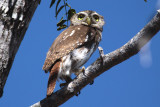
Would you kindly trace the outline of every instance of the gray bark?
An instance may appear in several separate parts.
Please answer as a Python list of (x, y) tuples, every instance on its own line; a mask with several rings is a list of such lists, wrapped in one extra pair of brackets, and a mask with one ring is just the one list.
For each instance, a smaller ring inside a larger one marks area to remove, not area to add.
[(34, 12), (38, 5), (40, 1), (41, 0), (1, 0), (0, 3), (0, 97), (1, 97), (3, 93), (3, 89), (5, 84), (11, 67), (14, 60), (14, 58), (22, 40), (24, 36), (29, 24)]
[(52, 94), (49, 98), (45, 98), (39, 102), (31, 106), (32, 107), (56, 107), (64, 103), (72, 97), (83, 88), (87, 85), (95, 78), (104, 72), (108, 70), (114, 66), (126, 60), (132, 56), (138, 53), (143, 46), (160, 30), (160, 10), (158, 10), (158, 12), (150, 22), (139, 32), (129, 41), (123, 46), (116, 50), (108, 54), (104, 55), (103, 52), (102, 48), (99, 48), (100, 52), (100, 58), (99, 58), (92, 64), (86, 69), (84, 74), (82, 73), (76, 77), (73, 81), (68, 84), (68, 85)]

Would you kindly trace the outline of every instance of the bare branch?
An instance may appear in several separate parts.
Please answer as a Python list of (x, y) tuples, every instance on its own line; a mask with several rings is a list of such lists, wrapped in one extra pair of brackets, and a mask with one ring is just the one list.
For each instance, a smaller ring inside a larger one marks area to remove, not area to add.
[(30, 107), (54, 107), (58, 106), (62, 104), (68, 100), (72, 97), (83, 88), (88, 84), (95, 78), (107, 70), (129, 58), (134, 55), (137, 54), (144, 45), (160, 30), (160, 9), (158, 12), (150, 22), (139, 32), (129, 41), (123, 46), (120, 48), (106, 55), (100, 54), (102, 55), (104, 66), (101, 62), (101, 58), (99, 58), (85, 70), (85, 75), (82, 73), (79, 75), (71, 82), (65, 87), (52, 94), (51, 97), (47, 98), (46, 98), (35, 104)]
[(21, 42), (22, 41), (29, 24), (34, 12), (37, 7), (40, 0), (1, 0), (0, 3), (0, 97), (1, 97), (3, 93), (3, 89), (7, 79), (8, 75), (16, 54)]

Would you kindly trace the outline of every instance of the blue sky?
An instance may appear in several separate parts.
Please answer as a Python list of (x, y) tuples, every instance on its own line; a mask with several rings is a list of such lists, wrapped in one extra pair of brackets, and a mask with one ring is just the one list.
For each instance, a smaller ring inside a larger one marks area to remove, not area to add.
[[(138, 54), (112, 68), (95, 79), (93, 85), (89, 85), (83, 89), (78, 97), (75, 96), (60, 107), (160, 107), (160, 68), (159, 70), (160, 62), (160, 48), (159, 50), (160, 42), (160, 33), (158, 33), (151, 41), (148, 45), (147, 52), (147, 56), (148, 60), (142, 60), (146, 58), (144, 54)], [(41, 70), (48, 50), (55, 38), (59, 35), (61, 31), (56, 31), (56, 23), (59, 21), (55, 19), (55, 7), (49, 9), (50, 0), (42, 1), (38, 7), (34, 15), (16, 56), (11, 70), (4, 89), (4, 94), (0, 101), (0, 107), (27, 107), (43, 99), (46, 95), (46, 90), (48, 78), (49, 75), (44, 73), (45, 72)], [(103, 36), (100, 46), (103, 47), (105, 54), (106, 54), (122, 46), (129, 40), (146, 25), (149, 20), (153, 17), (156, 12), (157, 8), (157, 0), (150, 0), (146, 3), (142, 0), (79, 0), (81, 1), (73, 0), (68, 0), (70, 5), (77, 10), (77, 12), (85, 10), (93, 10), (104, 16), (106, 23), (104, 27)], [(90, 59), (85, 65), (86, 67), (96, 60), (100, 56), (97, 50)], [(59, 89), (59, 83), (57, 83), (55, 91)], [(149, 64), (146, 66), (144, 65)]]

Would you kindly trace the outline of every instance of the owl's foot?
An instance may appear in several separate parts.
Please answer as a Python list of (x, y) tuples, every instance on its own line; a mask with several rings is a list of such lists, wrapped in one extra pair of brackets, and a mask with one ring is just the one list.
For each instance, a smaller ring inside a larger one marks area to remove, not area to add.
[(81, 70), (81, 73), (82, 71), (84, 76), (85, 74), (85, 67), (83, 66)]
[(81, 92), (79, 90), (79, 92), (74, 95), (79, 96)]
[(98, 47), (99, 52), (101, 61), (102, 61), (102, 67), (104, 64), (104, 59), (103, 61), (104, 55), (103, 48), (102, 47)]
[(75, 75), (78, 76), (82, 71), (85, 76), (85, 67), (83, 65), (82, 69), (79, 69), (75, 71)]

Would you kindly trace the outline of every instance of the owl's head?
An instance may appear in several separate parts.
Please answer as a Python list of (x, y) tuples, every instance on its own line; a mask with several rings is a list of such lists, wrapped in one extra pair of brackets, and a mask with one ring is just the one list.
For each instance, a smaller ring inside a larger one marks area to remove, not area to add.
[(99, 15), (98, 13), (94, 11), (86, 10), (87, 11), (82, 11), (78, 13), (76, 13), (76, 14), (72, 16), (71, 21), (71, 25), (84, 25), (93, 27), (99, 29), (101, 32), (103, 30), (103, 26), (105, 23), (103, 16)]

